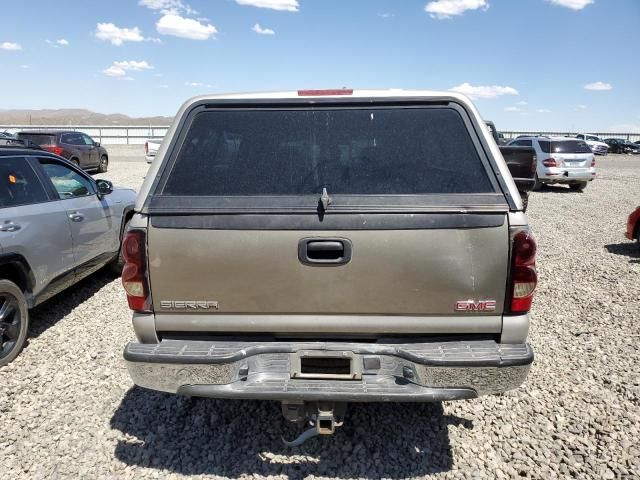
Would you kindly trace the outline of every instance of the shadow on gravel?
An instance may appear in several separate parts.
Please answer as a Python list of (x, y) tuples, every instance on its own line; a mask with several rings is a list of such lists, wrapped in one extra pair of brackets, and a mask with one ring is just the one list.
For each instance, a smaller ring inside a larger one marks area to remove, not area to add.
[(91, 275), (87, 278), (72, 286), (33, 309), (30, 313), (29, 328), (28, 338), (35, 338), (54, 325), (78, 306), (90, 298), (107, 284), (114, 280), (117, 276), (104, 269)]
[(290, 479), (301, 479), (311, 475), (344, 478), (401, 478), (426, 475), (451, 470), (453, 463), (448, 431), (449, 425), (473, 428), (472, 421), (444, 415), (442, 404), (351, 404), (348, 408), (344, 426), (339, 428), (333, 437), (317, 437), (296, 448), (289, 448), (283, 445), (281, 438), (293, 439), (301, 432), (282, 418), (279, 404), (275, 402), (217, 400), (181, 397), (134, 387), (128, 391), (111, 420), (111, 427), (127, 435), (128, 440), (119, 440), (114, 455), (125, 464), (167, 470), (187, 475), (203, 474), (233, 477), (256, 475), (285, 475)]
[(637, 242), (633, 242), (629, 241), (629, 242), (605, 245), (605, 247), (609, 253), (630, 257), (630, 263), (640, 263), (640, 246)]

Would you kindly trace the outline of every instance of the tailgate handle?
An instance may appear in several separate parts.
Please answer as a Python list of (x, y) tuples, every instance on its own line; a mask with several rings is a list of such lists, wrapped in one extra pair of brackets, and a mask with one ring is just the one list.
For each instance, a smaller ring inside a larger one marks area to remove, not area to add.
[(310, 265), (342, 265), (348, 263), (351, 259), (351, 243), (348, 239), (338, 238), (304, 238), (300, 240), (298, 247), (298, 258), (303, 264)]

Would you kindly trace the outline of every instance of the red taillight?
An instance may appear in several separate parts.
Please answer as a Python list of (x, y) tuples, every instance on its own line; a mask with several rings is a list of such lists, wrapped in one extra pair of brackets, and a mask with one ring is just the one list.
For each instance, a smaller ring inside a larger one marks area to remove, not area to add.
[(323, 90), (298, 90), (298, 96), (322, 96), (343, 95), (353, 95), (353, 89), (325, 89)]
[(122, 244), (122, 252), (125, 262), (122, 274), (122, 282), (127, 295), (129, 307), (136, 312), (150, 312), (152, 308), (147, 272), (146, 249), (146, 235), (144, 230), (131, 230), (125, 234)]
[(535, 259), (537, 247), (536, 242), (532, 234), (528, 231), (519, 231), (513, 237), (513, 242), (511, 278), (511, 292), (510, 312), (514, 314), (520, 314), (528, 312), (532, 306), (533, 296), (537, 283), (537, 277)]
[(148, 154), (148, 142), (145, 142), (144, 146), (145, 152), (145, 154)]
[(595, 156), (592, 160), (591, 164), (591, 168), (595, 168), (596, 167), (596, 163)]
[(62, 156), (64, 150), (63, 148), (58, 146), (42, 145), (42, 148), (45, 150), (55, 154), (59, 156)]
[(543, 161), (543, 165), (546, 167), (558, 167), (560, 166), (558, 161), (555, 160), (557, 159), (552, 158), (548, 158)]

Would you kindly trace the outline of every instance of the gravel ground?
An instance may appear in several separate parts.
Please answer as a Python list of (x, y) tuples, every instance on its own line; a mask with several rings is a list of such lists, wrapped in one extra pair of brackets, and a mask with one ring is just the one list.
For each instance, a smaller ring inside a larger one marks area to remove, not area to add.
[[(122, 347), (132, 336), (126, 300), (118, 280), (101, 272), (34, 310), (28, 345), (16, 362), (0, 370), (0, 472), (5, 479), (66, 477), (101, 478), (174, 478), (190, 475), (230, 477), (311, 478), (396, 478), (419, 477), (452, 478), (640, 478), (640, 353), (640, 249), (622, 237), (627, 214), (640, 203), (640, 157), (612, 156), (599, 160), (600, 177), (580, 195), (560, 186), (532, 194), (529, 216), (538, 239), (540, 280), (534, 311), (535, 318), (530, 337), (538, 356), (526, 383), (515, 392), (468, 401), (421, 405), (351, 405), (345, 426), (332, 438), (314, 439), (295, 451), (284, 448), (279, 436), (293, 437), (293, 430), (280, 419), (279, 406), (275, 403), (187, 399), (133, 387), (121, 358)], [(111, 172), (103, 176), (122, 184), (139, 185), (148, 166), (126, 158), (112, 160)]]

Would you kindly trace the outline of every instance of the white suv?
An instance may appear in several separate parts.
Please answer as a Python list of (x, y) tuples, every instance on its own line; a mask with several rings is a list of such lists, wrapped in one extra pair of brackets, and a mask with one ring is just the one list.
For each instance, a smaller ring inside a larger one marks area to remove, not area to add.
[(544, 184), (568, 184), (572, 190), (581, 191), (596, 177), (595, 160), (594, 154), (585, 141), (573, 138), (563, 137), (531, 136), (523, 136), (517, 138), (509, 143), (510, 146), (527, 146), (535, 149), (537, 158), (536, 179), (536, 185), (533, 190), (538, 189)]
[(609, 148), (608, 144), (604, 142), (602, 138), (592, 134), (579, 134), (574, 137), (580, 140), (584, 140), (591, 149), (595, 155), (607, 155)]

